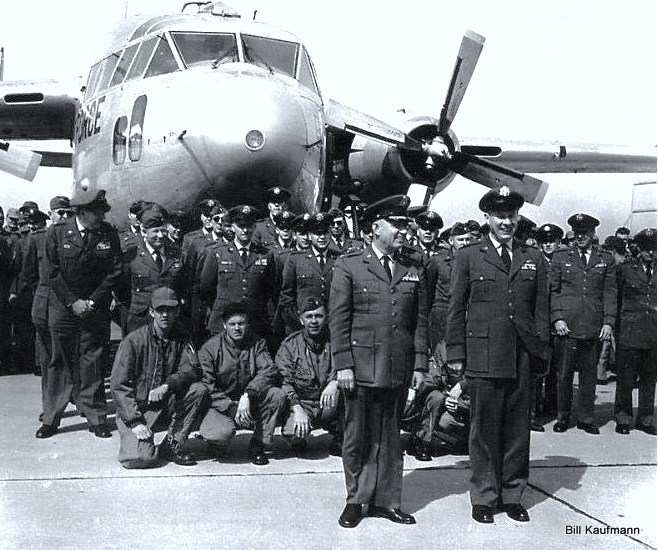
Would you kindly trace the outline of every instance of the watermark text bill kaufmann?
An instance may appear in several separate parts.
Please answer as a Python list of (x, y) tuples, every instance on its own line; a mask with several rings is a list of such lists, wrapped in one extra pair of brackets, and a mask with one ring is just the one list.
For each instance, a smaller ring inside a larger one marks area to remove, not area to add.
[(639, 535), (641, 531), (639, 527), (619, 527), (607, 526), (585, 525), (565, 525), (565, 535), (588, 535), (586, 534), (595, 535)]

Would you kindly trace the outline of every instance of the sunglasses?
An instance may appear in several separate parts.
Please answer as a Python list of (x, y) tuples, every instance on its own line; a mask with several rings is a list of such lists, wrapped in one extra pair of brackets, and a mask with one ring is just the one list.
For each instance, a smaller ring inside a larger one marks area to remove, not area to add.
[(331, 225), (334, 226), (342, 226), (344, 222), (342, 221), (344, 220), (334, 220)]
[(220, 215), (216, 215), (212, 217), (212, 221), (218, 223), (222, 221), (222, 216)]
[(60, 210), (56, 210), (57, 215), (61, 217), (69, 217), (73, 216), (74, 213), (73, 212), (69, 210), (59, 209)]

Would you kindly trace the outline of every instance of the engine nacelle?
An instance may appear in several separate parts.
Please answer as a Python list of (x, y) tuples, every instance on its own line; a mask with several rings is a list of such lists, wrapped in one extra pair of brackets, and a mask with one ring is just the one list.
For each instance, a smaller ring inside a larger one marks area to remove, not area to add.
[[(426, 152), (402, 150), (394, 146), (390, 146), (356, 135), (348, 157), (348, 169), (351, 180), (361, 183), (360, 194), (365, 201), (371, 202), (392, 194), (405, 194), (412, 183), (424, 185), (431, 188), (434, 194), (441, 191), (453, 180), (455, 175), (441, 159), (430, 157)], [(408, 118), (401, 127), (409, 136), (423, 143), (430, 143), (437, 135), (438, 119), (427, 116)], [(455, 135), (450, 131), (443, 140), (451, 156), (460, 147)]]

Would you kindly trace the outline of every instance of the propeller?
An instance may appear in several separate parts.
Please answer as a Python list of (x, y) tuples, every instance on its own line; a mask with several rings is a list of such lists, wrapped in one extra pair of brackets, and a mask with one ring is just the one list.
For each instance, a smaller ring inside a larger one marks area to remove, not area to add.
[[(479, 59), (485, 40), (482, 36), (468, 29), (462, 40), (446, 97), (434, 134), (421, 140), (422, 153), (426, 155), (425, 168), (428, 173), (440, 173), (442, 168), (459, 174), (466, 178), (490, 188), (506, 185), (523, 196), (526, 201), (532, 204), (541, 205), (549, 185), (543, 181), (477, 156), (471, 152), (462, 152), (455, 136), (451, 131), (451, 127)], [(398, 145), (401, 150), (418, 151), (417, 143), (412, 146)], [(445, 186), (442, 179), (435, 185), (435, 194)]]
[(11, 143), (0, 141), (0, 171), (6, 172), (10, 174), (29, 181), (33, 181), (43, 156), (28, 149)]

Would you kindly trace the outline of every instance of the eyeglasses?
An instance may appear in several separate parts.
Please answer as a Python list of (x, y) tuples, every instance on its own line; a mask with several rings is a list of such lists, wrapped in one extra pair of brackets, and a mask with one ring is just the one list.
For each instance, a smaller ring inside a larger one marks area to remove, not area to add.
[(60, 209), (56, 210), (56, 212), (59, 217), (70, 217), (74, 215), (73, 211), (69, 210)]
[(222, 216), (220, 215), (216, 215), (212, 217), (212, 221), (218, 223), (222, 221)]
[(342, 221), (344, 220), (334, 220), (331, 225), (334, 226), (342, 226), (344, 222)]

